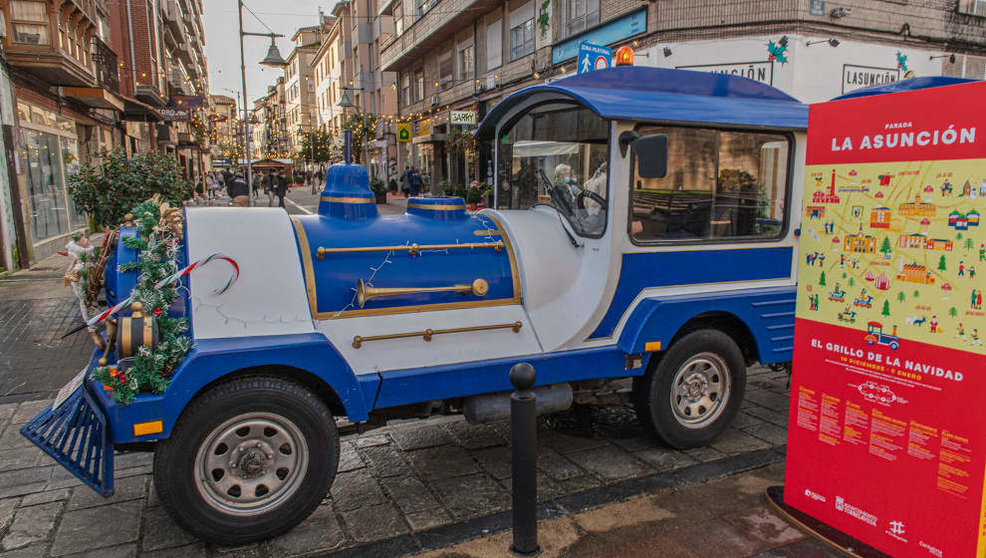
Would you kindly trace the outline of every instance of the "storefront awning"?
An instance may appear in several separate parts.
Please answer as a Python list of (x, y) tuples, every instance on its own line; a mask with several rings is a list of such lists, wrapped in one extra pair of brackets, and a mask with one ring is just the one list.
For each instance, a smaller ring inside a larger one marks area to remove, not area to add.
[(579, 145), (575, 143), (567, 143), (548, 141), (518, 141), (513, 146), (513, 157), (518, 158), (567, 155), (578, 154)]
[(112, 93), (103, 88), (97, 87), (61, 87), (61, 93), (62, 95), (76, 100), (92, 108), (103, 109), (117, 111), (124, 111), (125, 107), (124, 101)]
[(122, 95), (121, 96), (124, 102), (123, 119), (127, 121), (160, 122), (163, 120), (159, 113), (153, 107), (136, 99)]

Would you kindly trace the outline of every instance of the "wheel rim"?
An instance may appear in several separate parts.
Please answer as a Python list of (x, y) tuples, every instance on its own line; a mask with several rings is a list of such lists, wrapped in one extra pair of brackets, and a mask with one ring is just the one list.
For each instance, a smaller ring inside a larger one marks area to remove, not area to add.
[(701, 353), (692, 357), (681, 366), (673, 377), (670, 395), (670, 402), (676, 419), (682, 426), (692, 429), (704, 428), (716, 420), (725, 410), (731, 390), (728, 367), (722, 358), (712, 353)]
[(214, 509), (226, 514), (241, 516), (250, 516), (262, 514), (278, 506), (297, 491), (303, 480), (309, 464), (308, 446), (299, 428), (291, 421), (282, 416), (269, 413), (247, 413), (229, 419), (212, 430), (199, 447), (194, 466), (196, 487), (206, 503)]

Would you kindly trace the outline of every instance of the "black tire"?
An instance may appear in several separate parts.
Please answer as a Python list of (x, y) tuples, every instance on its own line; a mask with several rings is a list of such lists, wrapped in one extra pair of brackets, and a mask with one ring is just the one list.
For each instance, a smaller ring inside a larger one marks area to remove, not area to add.
[[(718, 330), (704, 329), (690, 332), (674, 343), (660, 359), (652, 363), (647, 373), (634, 380), (634, 403), (638, 418), (645, 430), (671, 447), (685, 449), (706, 446), (724, 431), (736, 417), (745, 393), (746, 377), (746, 364), (741, 350), (730, 336)], [(672, 387), (677, 377), (678, 381), (675, 403), (672, 400)], [(682, 398), (682, 391), (689, 393)]]
[[(158, 443), (154, 463), (154, 484), (163, 506), (178, 524), (203, 540), (226, 544), (240, 544), (267, 539), (286, 532), (309, 516), (323, 499), (335, 477), (339, 458), (339, 436), (331, 413), (321, 400), (302, 386), (279, 378), (253, 375), (217, 385), (197, 397), (183, 412), (169, 438)], [(260, 498), (268, 507), (241, 508), (231, 507), (250, 503), (235, 501), (250, 483), (260, 483), (249, 498)], [(214, 483), (216, 473), (196, 478), (196, 472), (208, 469), (212, 460), (230, 462), (227, 476), (224, 471)], [(219, 482), (225, 476), (228, 483), (240, 483), (223, 495)], [(233, 450), (236, 435), (245, 441)], [(249, 476), (241, 477), (238, 472), (250, 469)], [(286, 439), (296, 444), (277, 444)], [(295, 440), (304, 437), (303, 443)]]

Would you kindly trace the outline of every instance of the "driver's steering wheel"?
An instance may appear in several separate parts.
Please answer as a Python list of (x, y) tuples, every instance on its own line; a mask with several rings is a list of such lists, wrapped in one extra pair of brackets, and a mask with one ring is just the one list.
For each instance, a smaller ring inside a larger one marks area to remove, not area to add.
[(607, 200), (595, 192), (585, 189), (584, 189), (579, 192), (577, 200), (577, 205), (579, 209), (585, 209), (585, 198), (591, 199), (599, 205), (602, 211), (608, 210), (608, 205)]
[(542, 169), (538, 169), (541, 178), (545, 185), (549, 195), (556, 205), (568, 215), (573, 215), (574, 211), (571, 205), (571, 198), (557, 185), (553, 184), (546, 174)]

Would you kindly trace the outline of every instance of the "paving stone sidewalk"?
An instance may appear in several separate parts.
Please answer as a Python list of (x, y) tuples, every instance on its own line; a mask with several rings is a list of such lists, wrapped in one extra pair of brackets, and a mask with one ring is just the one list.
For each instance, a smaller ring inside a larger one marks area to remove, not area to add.
[[(470, 425), (457, 416), (402, 422), (342, 440), (339, 472), (330, 495), (309, 519), (289, 533), (272, 540), (243, 547), (229, 548), (201, 543), (175, 525), (160, 506), (153, 489), (150, 453), (133, 453), (117, 455), (116, 493), (111, 499), (102, 499), (20, 437), (19, 427), (47, 405), (45, 400), (0, 405), (0, 557), (123, 556), (298, 556), (335, 551), (398, 538), (411, 546), (401, 552), (430, 547), (420, 541), (444, 528), (471, 521), (480, 526), (487, 518), (510, 509), (509, 423)], [(644, 436), (637, 425), (621, 428), (619, 437), (573, 437), (542, 424), (539, 433), (539, 497), (544, 502), (568, 498), (638, 481), (662, 483), (662, 478), (687, 477), (702, 463), (726, 475), (732, 465), (715, 468), (718, 463), (744, 463), (747, 457), (769, 458), (760, 464), (781, 461), (782, 455), (770, 450), (786, 443), (787, 374), (762, 368), (750, 369), (748, 394), (735, 425), (707, 449), (673, 451)], [(473, 536), (483, 535), (479, 526)]]

